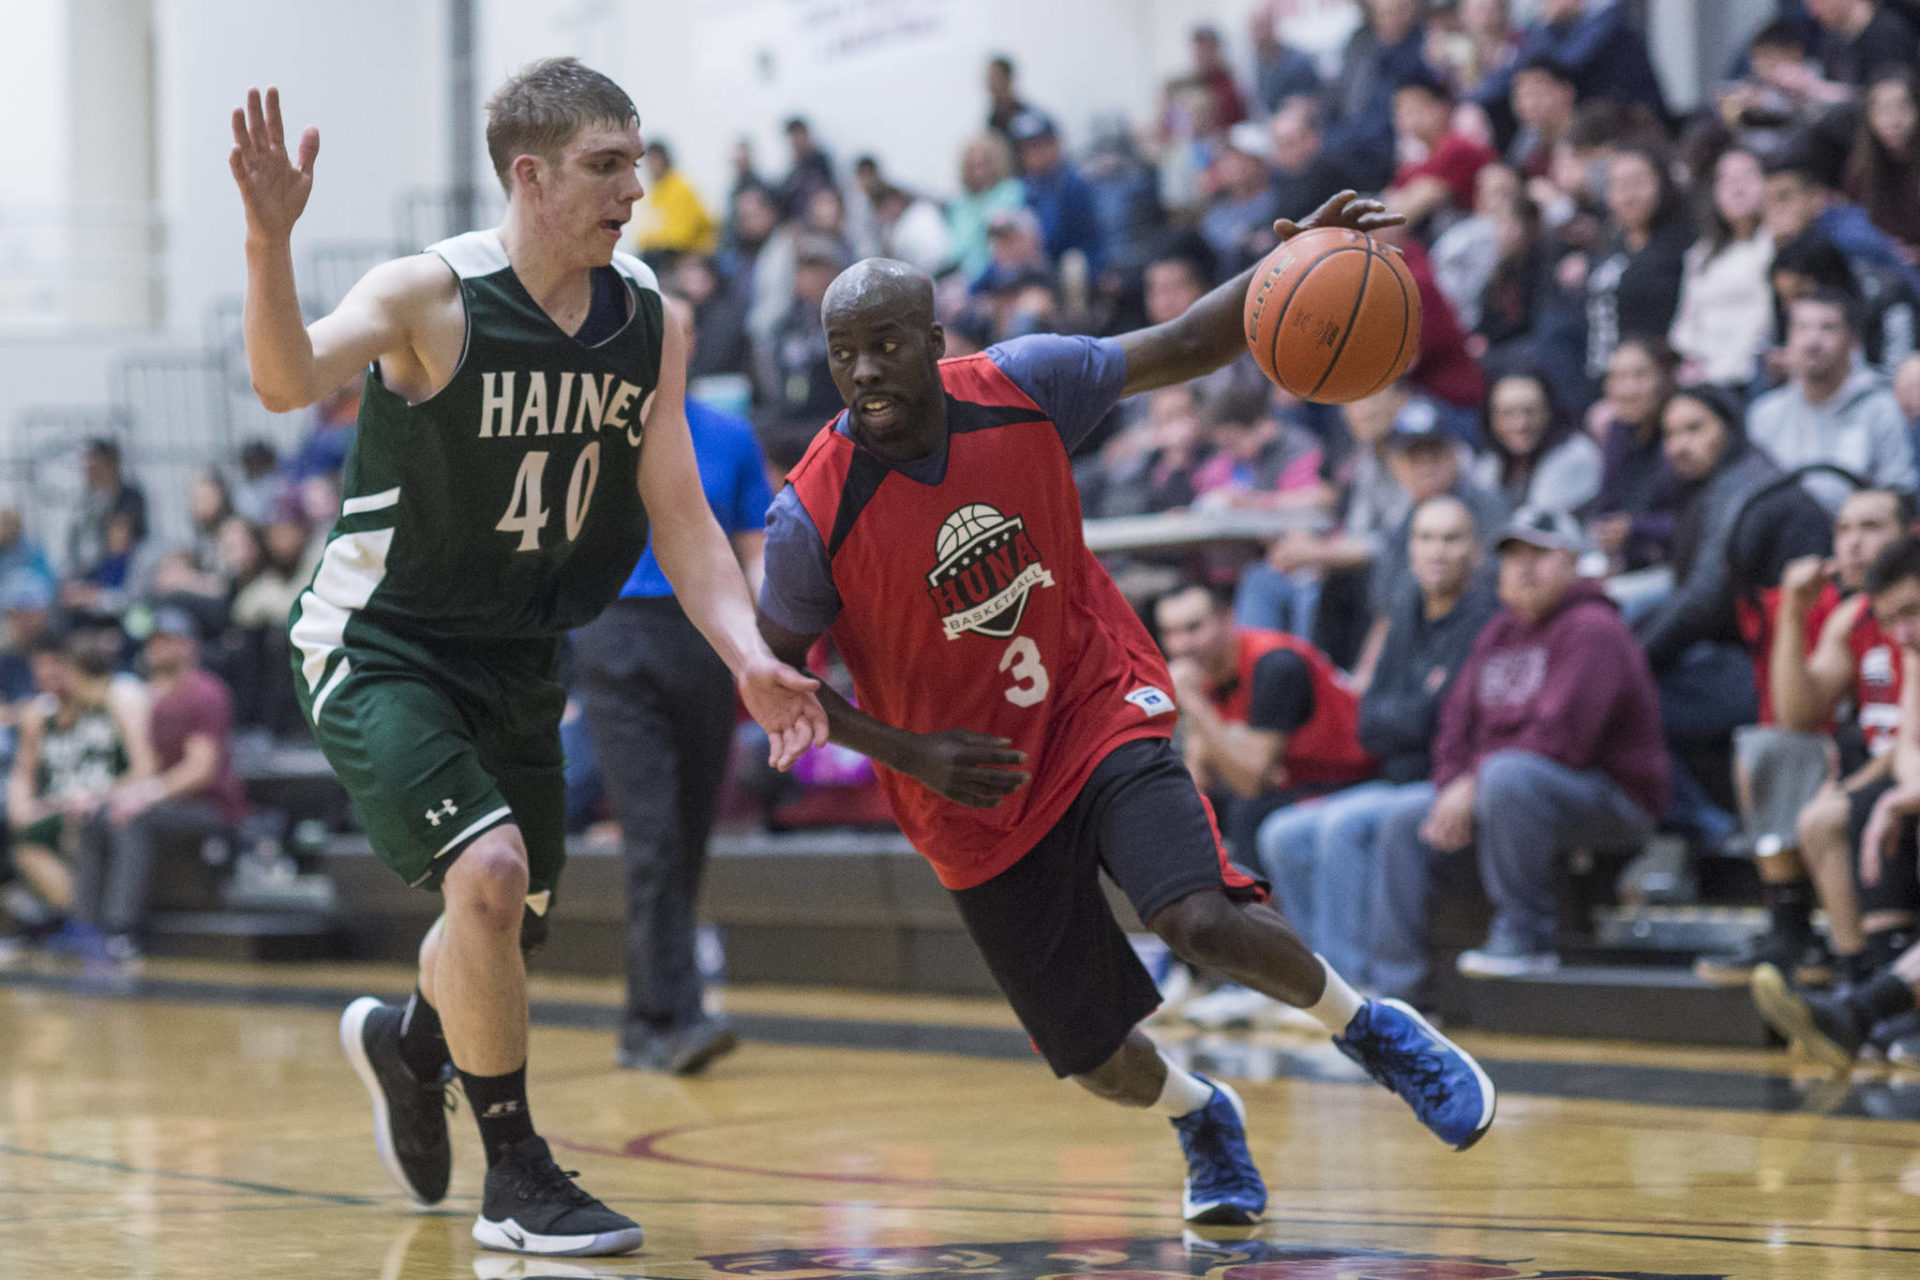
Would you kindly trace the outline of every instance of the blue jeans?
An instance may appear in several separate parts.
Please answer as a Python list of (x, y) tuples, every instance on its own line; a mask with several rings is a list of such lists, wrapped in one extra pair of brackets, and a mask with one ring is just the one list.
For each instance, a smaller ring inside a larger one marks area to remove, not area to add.
[[(1669, 743), (1677, 747), (1690, 742), (1728, 739), (1737, 728), (1757, 722), (1760, 710), (1752, 660), (1739, 646), (1702, 641), (1685, 650), (1670, 668), (1657, 677), (1664, 732)], [(1678, 753), (1673, 760), (1673, 796), (1666, 816), (1673, 823), (1712, 841), (1724, 840), (1739, 830), (1736, 819), (1715, 803)]]
[(1283, 574), (1264, 564), (1248, 566), (1241, 576), (1234, 600), (1235, 622), (1242, 626), (1282, 631), (1304, 639), (1311, 637), (1321, 595), (1322, 579), (1313, 573)]
[(1284, 914), (1300, 936), (1349, 982), (1371, 986), (1367, 937), (1376, 868), (1375, 836), (1385, 820), (1404, 806), (1425, 812), (1435, 794), (1430, 783), (1371, 782), (1275, 812), (1260, 826), (1257, 843), (1259, 860), (1278, 897)]
[[(1484, 887), (1495, 908), (1493, 932), (1531, 949), (1548, 949), (1554, 942), (1557, 920), (1552, 877), (1555, 856), (1569, 849), (1637, 844), (1651, 834), (1654, 820), (1599, 770), (1575, 770), (1546, 757), (1523, 751), (1500, 751), (1486, 757), (1478, 767), (1474, 806), (1474, 848)], [(1384, 996), (1417, 997), (1427, 977), (1426, 913), (1432, 863), (1440, 856), (1418, 833), (1431, 804), (1394, 810), (1380, 825), (1369, 940), (1374, 985)]]

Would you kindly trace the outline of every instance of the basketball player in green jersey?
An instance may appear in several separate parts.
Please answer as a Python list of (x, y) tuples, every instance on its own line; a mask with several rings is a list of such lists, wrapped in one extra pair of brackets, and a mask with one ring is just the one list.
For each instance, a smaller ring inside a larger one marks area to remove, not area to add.
[(377, 855), (413, 885), (441, 892), (444, 910), (420, 949), (420, 985), (406, 1008), (358, 999), (342, 1018), (342, 1044), (373, 1099), (380, 1156), (398, 1184), (425, 1205), (445, 1196), (451, 1161), (443, 1092), (456, 1073), (480, 1128), (489, 1168), (474, 1238), (487, 1247), (525, 1253), (613, 1255), (639, 1247), (641, 1228), (576, 1187), (532, 1128), (525, 1093), (528, 1017), (523, 948), (543, 938), (564, 853), (560, 687), (553, 681), (559, 634), (588, 621), (616, 596), (649, 538), (687, 613), (732, 671), (746, 707), (768, 731), (777, 768), (827, 736), (813, 681), (775, 659), (759, 637), (743, 576), (704, 499), (683, 410), (687, 329), (679, 311), (665, 309), (650, 270), (615, 248), (641, 189), (635, 172), (644, 151), (635, 108), (618, 85), (568, 58), (528, 66), (488, 101), (487, 143), (509, 203), (499, 228), (462, 235), (371, 270), (326, 318), (303, 325), (288, 239), (311, 191), (319, 134), (309, 127), (289, 155), (275, 89), (234, 111), (231, 167), (247, 211), (245, 337), (253, 386), (269, 410), (307, 406), (365, 370), (358, 436), (346, 465), (342, 513), (290, 623), (298, 690), (319, 744), (346, 787)]

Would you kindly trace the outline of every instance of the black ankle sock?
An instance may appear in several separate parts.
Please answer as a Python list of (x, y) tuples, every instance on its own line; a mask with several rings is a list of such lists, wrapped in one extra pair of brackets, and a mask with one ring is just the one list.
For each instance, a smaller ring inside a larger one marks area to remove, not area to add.
[(521, 1068), (499, 1076), (477, 1076), (464, 1071), (459, 1072), (468, 1103), (478, 1123), (489, 1167), (497, 1163), (503, 1149), (534, 1135), (526, 1094), (525, 1064)]
[(417, 986), (405, 1007), (401, 1027), (400, 1048), (403, 1061), (411, 1074), (423, 1083), (438, 1080), (450, 1058), (437, 1011), (426, 1000)]
[(1860, 952), (1836, 957), (1839, 968), (1839, 976), (1842, 982), (1851, 987), (1859, 987), (1868, 982), (1880, 966), (1876, 965), (1870, 952), (1864, 950)]
[(1916, 1000), (1911, 987), (1893, 972), (1882, 972), (1854, 994), (1853, 1001), (1859, 1009), (1867, 1015), (1869, 1024), (1899, 1015), (1915, 1008)]
[(1812, 937), (1811, 915), (1813, 903), (1813, 892), (1809, 879), (1800, 879), (1786, 882), (1762, 883), (1762, 901), (1769, 915), (1771, 929), (1778, 936), (1798, 942), (1810, 941)]

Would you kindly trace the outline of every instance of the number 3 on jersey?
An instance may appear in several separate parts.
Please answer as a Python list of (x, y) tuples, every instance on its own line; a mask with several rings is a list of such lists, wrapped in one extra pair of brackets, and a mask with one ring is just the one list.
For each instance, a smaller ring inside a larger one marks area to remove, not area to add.
[[(520, 534), (517, 552), (539, 552), (539, 535), (551, 516), (543, 501), (543, 480), (549, 452), (541, 450), (526, 452), (516, 476), (507, 510), (496, 526), (497, 531)], [(566, 501), (567, 540), (577, 539), (589, 509), (599, 470), (600, 441), (595, 440), (588, 443), (577, 458), (569, 483)]]
[(1028, 636), (1016, 636), (1004, 651), (999, 664), (999, 670), (1010, 675), (1014, 683), (1004, 691), (1005, 698), (1018, 707), (1031, 707), (1044, 700), (1050, 690), (1050, 677), (1045, 667), (1037, 644)]

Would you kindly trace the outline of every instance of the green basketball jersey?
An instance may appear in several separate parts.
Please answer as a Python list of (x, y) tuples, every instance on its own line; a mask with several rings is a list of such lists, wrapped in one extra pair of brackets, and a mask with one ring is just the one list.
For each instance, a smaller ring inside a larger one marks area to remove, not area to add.
[(60, 725), (57, 700), (49, 697), (37, 701), (30, 713), (40, 719), (42, 730), (35, 795), (60, 800), (102, 796), (129, 770), (129, 762), (118, 726), (106, 706), (80, 708), (71, 726)]
[(429, 247), (458, 274), (466, 318), (466, 346), (450, 383), (426, 401), (411, 405), (383, 384), (376, 364), (366, 374), (356, 439), (345, 466), (342, 509), (310, 587), (301, 596), (292, 632), (310, 688), (315, 688), (353, 617), (418, 636), (479, 639), (548, 636), (585, 623), (615, 598), (646, 547), (648, 526), (636, 483), (643, 414), (658, 383), (663, 339), (663, 308), (654, 275), (640, 260), (618, 252), (613, 261), (631, 296), (630, 319), (616, 334), (590, 348), (556, 326), (520, 283), (494, 230), (461, 235)]

